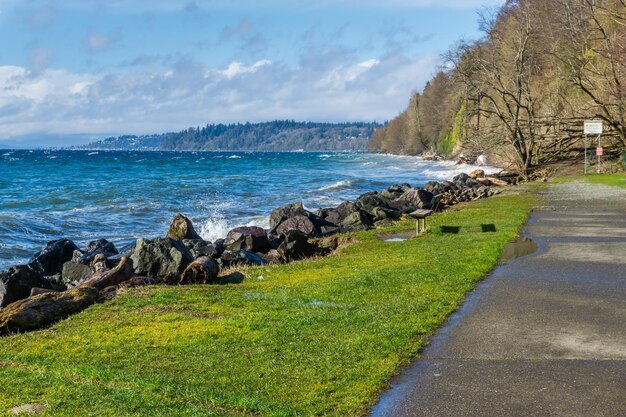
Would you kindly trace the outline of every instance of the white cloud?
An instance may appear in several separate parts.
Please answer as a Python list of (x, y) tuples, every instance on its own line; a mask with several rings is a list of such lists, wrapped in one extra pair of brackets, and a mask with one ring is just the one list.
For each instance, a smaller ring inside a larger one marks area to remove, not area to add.
[(267, 65), (271, 65), (271, 61), (267, 60), (260, 60), (255, 63), (251, 66), (246, 66), (239, 62), (235, 61), (229, 64), (229, 66), (224, 70), (219, 72), (225, 75), (229, 79), (231, 79), (242, 74), (252, 73), (257, 71), (260, 68)]
[[(194, 61), (181, 60), (166, 70), (135, 70), (122, 74), (93, 74), (47, 69), (35, 77), (28, 69), (15, 66), (0, 66), (0, 130), (5, 138), (36, 134), (71, 134), (86, 133), (99, 135), (162, 132), (181, 129), (191, 125), (216, 122), (257, 121), (280, 119), (334, 121), (357, 120), (382, 120), (391, 118), (405, 107), (412, 89), (421, 87), (432, 74), (439, 59), (435, 56), (413, 58), (397, 55), (377, 59), (357, 60), (348, 54), (341, 60), (338, 55), (330, 64), (321, 61), (318, 65), (300, 66), (262, 60), (249, 64), (233, 62), (225, 68), (208, 68)], [(304, 57), (301, 61), (315, 63), (316, 59)]]

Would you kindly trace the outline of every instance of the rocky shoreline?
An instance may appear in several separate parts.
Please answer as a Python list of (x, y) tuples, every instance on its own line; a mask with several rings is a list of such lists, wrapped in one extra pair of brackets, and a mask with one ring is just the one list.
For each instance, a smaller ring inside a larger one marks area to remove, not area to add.
[(518, 181), (513, 174), (486, 177), (483, 171), (477, 170), (468, 175), (460, 174), (448, 181), (427, 183), (423, 188), (413, 188), (408, 184), (394, 185), (380, 192), (374, 191), (363, 194), (353, 202), (345, 202), (336, 207), (321, 209), (315, 212), (307, 211), (301, 203), (290, 204), (271, 211), (269, 230), (254, 226), (238, 227), (231, 230), (225, 238), (211, 242), (203, 240), (196, 232), (190, 220), (181, 214), (175, 216), (165, 237), (150, 239), (140, 238), (133, 244), (118, 250), (112, 242), (102, 239), (92, 241), (82, 249), (69, 239), (61, 239), (50, 242), (26, 264), (14, 266), (5, 271), (0, 271), (0, 335), (32, 330), (44, 327), (82, 310), (97, 302), (114, 297), (120, 289), (144, 285), (158, 285), (215, 284), (229, 282), (238, 267), (286, 263), (316, 256), (329, 255), (346, 241), (345, 233), (387, 226), (407, 214), (419, 209), (441, 210), (458, 203), (492, 196), (500, 192), (499, 188)]

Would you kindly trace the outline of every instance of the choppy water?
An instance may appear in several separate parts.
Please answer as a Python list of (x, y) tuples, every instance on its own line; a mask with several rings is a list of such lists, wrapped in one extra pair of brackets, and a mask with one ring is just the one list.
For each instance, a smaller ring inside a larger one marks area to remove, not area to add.
[(49, 240), (64, 237), (74, 239), (79, 246), (97, 238), (106, 238), (121, 246), (139, 237), (153, 237), (165, 234), (172, 217), (179, 211), (191, 218), (202, 237), (211, 240), (224, 236), (230, 228), (240, 225), (258, 225), (267, 227), (269, 213), (273, 208), (300, 200), (310, 209), (333, 206), (356, 197), (364, 192), (383, 189), (394, 183), (407, 182), (414, 186), (422, 185), (430, 180), (445, 180), (460, 172), (468, 172), (476, 168), (470, 165), (456, 166), (449, 162), (424, 161), (416, 157), (355, 153), (283, 153), (94, 151), (0, 150), (0, 269), (26, 260)]

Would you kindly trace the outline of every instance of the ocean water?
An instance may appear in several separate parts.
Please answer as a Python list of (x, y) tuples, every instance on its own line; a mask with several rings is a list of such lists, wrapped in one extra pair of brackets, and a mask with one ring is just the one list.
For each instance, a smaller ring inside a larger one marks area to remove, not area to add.
[(337, 205), (368, 191), (381, 190), (395, 183), (407, 182), (414, 186), (420, 186), (431, 180), (445, 180), (461, 172), (469, 172), (477, 167), (470, 165), (457, 166), (450, 162), (425, 161), (418, 157), (357, 153), (253, 153), (231, 152), (179, 152), (7, 150), (0, 152), (0, 269), (26, 261), (50, 240), (65, 237), (72, 239), (81, 247), (92, 239), (107, 238), (120, 247), (139, 237), (164, 236), (173, 216), (180, 212), (190, 217), (201, 237), (210, 240), (225, 236), (230, 228), (241, 225), (257, 225), (268, 228), (268, 217), (272, 209), (288, 203), (302, 201), (310, 210)]

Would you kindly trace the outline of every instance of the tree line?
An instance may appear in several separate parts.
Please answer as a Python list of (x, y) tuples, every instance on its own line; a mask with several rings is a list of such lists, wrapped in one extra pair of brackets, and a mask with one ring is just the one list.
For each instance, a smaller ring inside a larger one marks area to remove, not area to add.
[(262, 151), (365, 151), (374, 130), (382, 126), (377, 123), (357, 122), (335, 123), (301, 122), (290, 120), (276, 120), (271, 122), (254, 123), (208, 124), (204, 126), (191, 127), (178, 132), (142, 136), (128, 135), (107, 138), (81, 147), (90, 149), (157, 150)]
[(420, 93), (413, 93), (407, 109), (373, 134), (369, 149), (393, 153), (414, 154), (433, 150), (448, 155), (464, 152), (471, 155), (487, 153), (503, 161), (513, 162), (521, 173), (526, 174), (536, 165), (556, 160), (581, 147), (583, 119), (603, 120), (606, 145), (626, 147), (626, 0), (509, 0), (495, 12), (483, 11), (480, 16), (481, 39), (472, 42), (462, 41), (445, 54), (445, 67), (435, 75)]

